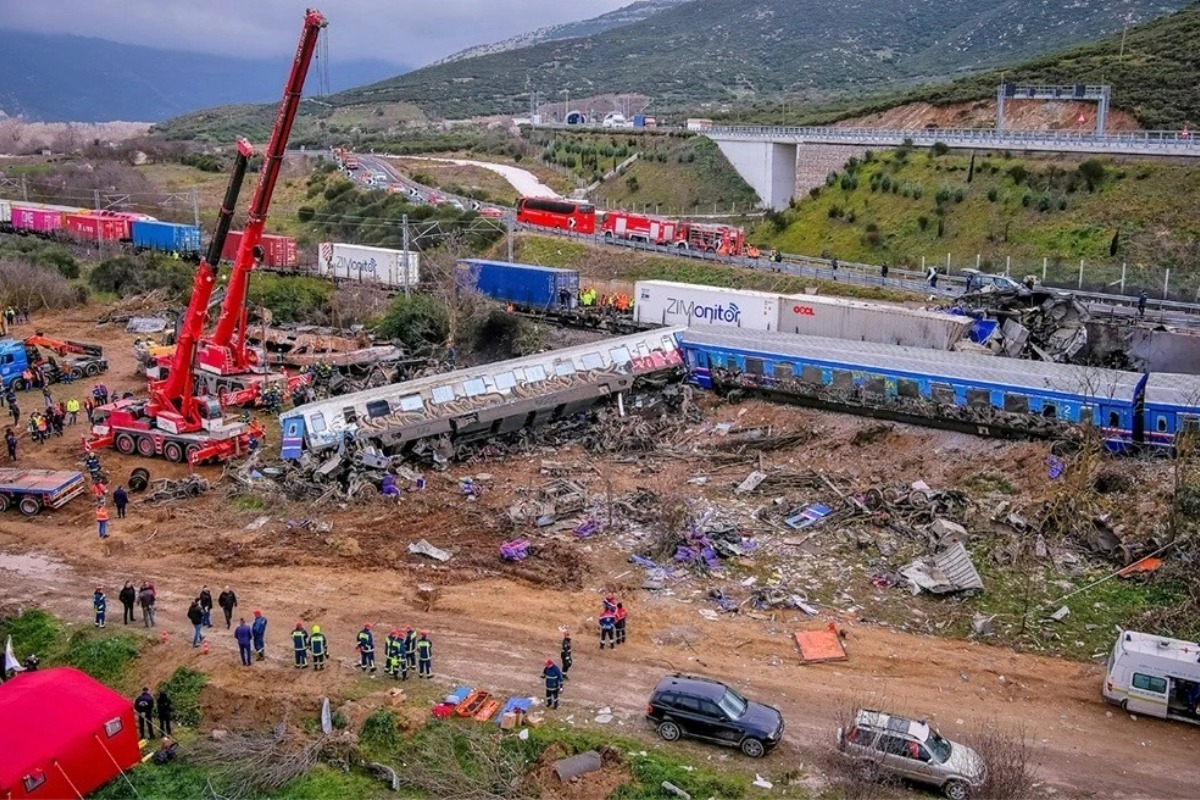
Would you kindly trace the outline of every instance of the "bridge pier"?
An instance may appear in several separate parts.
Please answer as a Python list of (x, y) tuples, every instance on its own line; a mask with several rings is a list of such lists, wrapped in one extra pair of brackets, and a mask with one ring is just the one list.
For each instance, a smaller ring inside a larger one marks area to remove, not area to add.
[(757, 193), (764, 207), (779, 210), (787, 207), (794, 196), (797, 170), (797, 143), (716, 139), (719, 148), (742, 177)]

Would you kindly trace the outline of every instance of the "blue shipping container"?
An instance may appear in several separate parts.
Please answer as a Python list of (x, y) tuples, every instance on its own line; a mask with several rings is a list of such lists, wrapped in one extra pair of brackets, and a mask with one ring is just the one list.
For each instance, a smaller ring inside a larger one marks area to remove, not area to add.
[(561, 305), (560, 293), (565, 292), (569, 298), (577, 297), (579, 289), (579, 272), (572, 270), (478, 259), (464, 259), (459, 261), (460, 279), (465, 285), (472, 285), (485, 295), (496, 300), (537, 308), (547, 308)]
[(644, 128), (646, 125), (646, 117), (643, 115), (638, 115), (633, 117), (633, 126), (636, 128)]
[(131, 223), (131, 237), (133, 245), (138, 248), (181, 253), (199, 253), (201, 248), (201, 239), (200, 230), (195, 226), (156, 221), (146, 221), (138, 220)]

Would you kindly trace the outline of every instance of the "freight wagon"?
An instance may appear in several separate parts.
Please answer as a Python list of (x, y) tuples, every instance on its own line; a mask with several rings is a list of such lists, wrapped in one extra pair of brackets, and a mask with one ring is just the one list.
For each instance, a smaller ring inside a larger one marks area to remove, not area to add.
[(481, 293), (493, 299), (530, 309), (545, 309), (569, 307), (578, 296), (580, 283), (578, 271), (532, 265), (476, 259), (463, 259), (458, 262), (459, 280), (462, 285), (474, 287)]
[(11, 207), (11, 226), (14, 231), (38, 234), (44, 236), (55, 236), (64, 226), (63, 218), (65, 214), (81, 210), (73, 207), (54, 206), (43, 204), (13, 203)]
[[(261, 235), (260, 245), (263, 251), (262, 266), (274, 269), (295, 269), (298, 265), (298, 257), (296, 240), (292, 237), (268, 234)], [(222, 260), (231, 262), (235, 261), (243, 236), (243, 231), (230, 231), (223, 246), (221, 256)]]
[(0, 230), (11, 230), (11, 204), (8, 200), (0, 199)]
[(781, 297), (779, 331), (789, 333), (944, 350), (949, 350), (969, 332), (974, 320), (963, 316), (838, 298), (809, 295), (796, 295)]
[(338, 243), (322, 243), (319, 247), (317, 270), (319, 275), (334, 280), (349, 280), (369, 283), (396, 289), (414, 287), (420, 282), (420, 254), (416, 252)]
[(66, 234), (77, 239), (96, 241), (129, 241), (131, 237), (131, 225), (135, 220), (154, 221), (153, 217), (145, 215), (121, 212), (103, 211), (87, 211), (79, 213), (73, 213), (64, 215), (64, 225)]
[(195, 226), (148, 220), (136, 220), (131, 223), (131, 239), (135, 250), (151, 250), (179, 254), (183, 256), (198, 257), (201, 249), (201, 239), (200, 230)]
[(685, 284), (665, 281), (640, 281), (635, 284), (635, 299), (634, 318), (637, 323), (653, 325), (710, 325), (766, 331), (777, 330), (780, 313), (781, 296), (769, 293)]

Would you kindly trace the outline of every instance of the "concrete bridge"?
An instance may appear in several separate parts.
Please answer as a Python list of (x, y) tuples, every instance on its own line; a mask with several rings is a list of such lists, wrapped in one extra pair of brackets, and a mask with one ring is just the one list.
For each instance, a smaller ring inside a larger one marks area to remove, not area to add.
[(715, 142), (734, 167), (758, 194), (765, 206), (776, 209), (785, 208), (796, 192), (797, 164), (804, 161), (807, 149), (831, 145), (852, 148), (894, 148), (909, 142), (915, 147), (926, 148), (940, 142), (955, 149), (1000, 150), (1200, 158), (1200, 143), (1187, 131), (1145, 131), (1098, 134), (1075, 132), (1029, 132), (976, 129), (892, 130), (861, 128), (814, 127), (714, 127), (702, 133)]

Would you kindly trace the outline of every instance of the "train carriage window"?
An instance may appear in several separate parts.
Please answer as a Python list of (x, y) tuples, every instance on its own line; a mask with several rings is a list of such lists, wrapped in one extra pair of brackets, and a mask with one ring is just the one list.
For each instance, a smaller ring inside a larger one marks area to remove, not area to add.
[(357, 420), (357, 410), (353, 407), (345, 407), (343, 410), (343, 416), (346, 424), (355, 424)]
[(745, 359), (746, 369), (747, 373), (760, 376), (765, 375), (765, 360), (758, 358), (752, 358), (748, 357)]
[(1024, 414), (1029, 413), (1029, 399), (1027, 396), (1013, 393), (1006, 393), (1004, 396), (1004, 411), (1012, 413), (1019, 413)]
[(1185, 414), (1179, 415), (1178, 432), (1182, 433), (1193, 434), (1200, 433), (1200, 418), (1195, 415)]
[(424, 403), (422, 397), (418, 394), (402, 397), (399, 402), (400, 410), (407, 412), (422, 411), (424, 408)]
[(497, 390), (502, 391), (506, 391), (512, 389), (516, 384), (516, 378), (513, 372), (504, 372), (496, 375), (493, 380)]
[(576, 371), (574, 363), (567, 360), (563, 360), (555, 363), (555, 375), (562, 377), (567, 377), (573, 375)]
[(533, 365), (525, 368), (525, 379), (527, 383), (535, 383), (543, 381), (546, 379), (546, 373), (544, 367), (540, 365)]
[(777, 380), (784, 381), (790, 380), (795, 376), (793, 364), (782, 362), (774, 365), (774, 376)]
[(919, 382), (911, 379), (900, 378), (897, 382), (897, 396), (905, 398), (920, 398), (921, 395)]
[(678, 344), (676, 340), (673, 336), (664, 336), (662, 339), (662, 351), (667, 352), (678, 348)]
[(933, 383), (931, 386), (931, 395), (935, 402), (943, 404), (952, 405), (956, 404), (956, 394), (954, 389), (951, 385), (943, 383)]
[(368, 418), (375, 418), (387, 416), (391, 413), (390, 405), (386, 399), (382, 399), (366, 403), (366, 413)]
[(991, 394), (990, 390), (973, 388), (968, 388), (966, 394), (966, 402), (969, 407), (987, 407), (991, 406)]
[(801, 381), (806, 384), (821, 385), (824, 383), (823, 372), (819, 367), (808, 365), (803, 367), (801, 374)]
[(848, 371), (834, 369), (831, 384), (834, 389), (847, 391), (854, 388), (854, 381), (852, 373)]
[(1167, 418), (1163, 415), (1158, 415), (1156, 419), (1156, 428), (1157, 432), (1164, 433), (1168, 431)]
[(438, 405), (452, 402), (455, 398), (455, 393), (452, 385), (446, 385), (433, 388), (432, 393), (432, 400), (433, 404)]
[(1089, 405), (1082, 405), (1079, 410), (1079, 423), (1085, 425), (1092, 425), (1095, 420), (1095, 411), (1093, 407)]
[(486, 393), (487, 389), (485, 381), (481, 378), (466, 380), (463, 385), (465, 394), (469, 397), (474, 397)]
[(1108, 428), (1113, 429), (1119, 429), (1121, 426), (1120, 414), (1116, 411), (1108, 411)]
[(1044, 403), (1041, 412), (1042, 416), (1049, 419), (1053, 419), (1057, 418), (1057, 409), (1055, 405), (1051, 403)]
[(631, 360), (631, 355), (629, 349), (625, 347), (618, 347), (610, 350), (610, 357), (615, 364), (622, 365), (629, 363)]
[(604, 368), (604, 358), (598, 353), (587, 353), (582, 356), (581, 360), (584, 368), (590, 370), (598, 370)]
[(315, 433), (321, 433), (327, 430), (327, 426), (323, 414), (318, 412), (310, 415), (309, 420), (309, 428)]
[(887, 394), (886, 379), (884, 376), (876, 375), (866, 375), (863, 380), (862, 387), (866, 393), (883, 396)]

